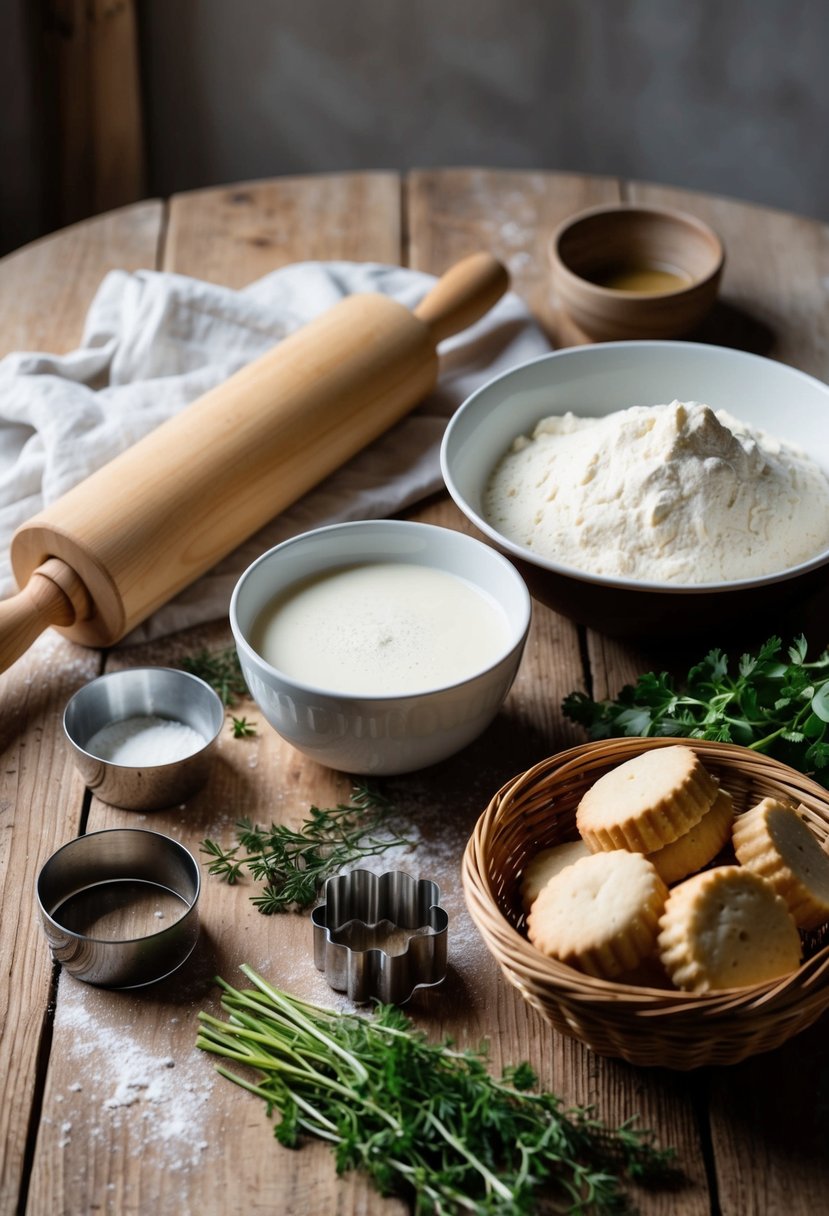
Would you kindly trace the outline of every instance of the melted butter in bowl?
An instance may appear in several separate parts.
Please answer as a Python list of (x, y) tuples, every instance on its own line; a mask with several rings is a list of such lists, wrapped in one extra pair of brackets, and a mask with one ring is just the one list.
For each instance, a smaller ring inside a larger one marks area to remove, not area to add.
[(692, 283), (691, 276), (673, 268), (644, 265), (615, 265), (602, 268), (586, 276), (590, 282), (610, 290), (628, 292), (639, 294), (655, 294), (683, 290)]
[(600, 341), (645, 338), (663, 339), (690, 333), (698, 326), (715, 302), (724, 262), (723, 246), (715, 232), (696, 217), (670, 209), (621, 203), (590, 208), (566, 219), (552, 235), (550, 246), (552, 281), (558, 305), (585, 334)]

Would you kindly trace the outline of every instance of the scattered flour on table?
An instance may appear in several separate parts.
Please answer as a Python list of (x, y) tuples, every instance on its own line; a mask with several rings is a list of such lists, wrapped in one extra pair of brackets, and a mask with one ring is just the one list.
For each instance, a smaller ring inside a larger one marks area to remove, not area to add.
[(530, 436), (519, 436), (494, 470), (485, 494), (483, 513), (505, 536), (545, 557), (588, 573), (685, 585), (756, 577), (788, 569), (816, 555), (829, 544), (829, 478), (804, 452), (703, 403), (675, 401), (668, 405), (637, 406), (597, 418), (566, 414), (542, 419)]
[[(83, 1110), (84, 1135), (104, 1146), (111, 1144), (114, 1131), (126, 1130), (129, 1155), (140, 1158), (149, 1150), (155, 1152), (166, 1171), (186, 1171), (203, 1165), (202, 1155), (208, 1146), (205, 1127), (217, 1077), (206, 1058), (194, 1048), (181, 1057), (153, 1051), (133, 1037), (127, 1020), (111, 1026), (106, 1019), (114, 1010), (123, 1017), (124, 1010), (102, 1000), (98, 992), (63, 981), (56, 1015), (55, 1034), (60, 1036), (64, 1057), (63, 1072), (75, 1076), (53, 1099), (62, 1109), (76, 1107)], [(71, 1141), (72, 1121), (68, 1117), (60, 1123), (58, 1146), (65, 1149)], [(191, 1042), (195, 1044), (195, 1024)]]
[[(466, 908), (461, 881), (461, 860), (468, 837), (468, 825), (457, 821), (450, 807), (435, 804), (433, 792), (423, 792), (422, 805), (418, 805), (416, 786), (408, 785), (406, 792), (405, 821), (394, 821), (391, 829), (411, 841), (411, 845), (398, 845), (345, 869), (361, 868), (374, 873), (400, 869), (415, 878), (431, 879), (439, 885), (442, 906), (448, 915), (447, 948), (448, 973), (445, 984), (460, 984), (468, 992), (486, 996), (488, 968), (496, 966)], [(308, 954), (288, 952), (256, 959), (244, 958), (258, 971), (280, 987), (306, 1000), (341, 1013), (370, 1013), (370, 1005), (355, 1005), (346, 994), (330, 987), (324, 974), (316, 969), (312, 955), (311, 928), (308, 924)], [(402, 1006), (403, 1011), (418, 1020), (417, 1006), (408, 1002)]]
[[(48, 692), (54, 692), (55, 670), (59, 669), (61, 677), (67, 685), (76, 683), (80, 686), (92, 679), (98, 674), (99, 655), (88, 648), (70, 642), (51, 627), (38, 636), (27, 650), (25, 663), (21, 667), (21, 682), (24, 687), (41, 687)], [(62, 717), (63, 709), (62, 704), (59, 711)]]
[[(211, 1153), (217, 1151), (215, 1113), (235, 1088), (215, 1073), (212, 1059), (195, 1048), (195, 1012), (213, 999), (202, 995), (191, 1013), (179, 1011), (155, 1028), (157, 1048), (131, 1027), (129, 998), (121, 999), (62, 977), (54, 1025), (55, 1044), (62, 1052), (63, 1090), (49, 1096), (56, 1145), (75, 1159), (94, 1150), (122, 1152), (135, 1159), (150, 1155), (166, 1173), (178, 1178), (179, 1216), (190, 1216), (186, 1205), (187, 1173), (208, 1168)], [(438, 882), (449, 919), (448, 955), (451, 972), (446, 981), (468, 992), (473, 1007), (486, 997), (486, 973), (493, 963), (464, 905), (459, 868), (470, 825), (453, 817), (451, 805), (437, 806), (426, 789), (421, 799), (411, 786), (407, 792), (405, 820), (389, 825), (412, 841), (359, 863), (376, 873), (395, 868)], [(300, 925), (289, 916), (271, 918), (270, 951), (261, 954), (239, 940), (239, 956), (275, 984), (333, 1011), (367, 1013), (369, 1009), (332, 990), (313, 962), (310, 918), (303, 912)], [(307, 940), (307, 950), (280, 950), (284, 930), (289, 927)], [(429, 1025), (415, 999), (403, 1007), (420, 1025)], [(225, 976), (230, 982), (245, 981), (230, 965)], [(175, 1023), (192, 1022), (181, 1051), (182, 1028)]]

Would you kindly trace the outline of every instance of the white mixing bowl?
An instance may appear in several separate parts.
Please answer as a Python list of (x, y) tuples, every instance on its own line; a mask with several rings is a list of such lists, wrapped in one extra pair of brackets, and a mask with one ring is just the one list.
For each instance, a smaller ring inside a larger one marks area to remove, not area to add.
[(516, 436), (530, 433), (540, 418), (569, 411), (582, 416), (601, 416), (633, 406), (668, 403), (674, 400), (702, 402), (804, 450), (829, 475), (829, 385), (782, 363), (729, 348), (694, 343), (659, 341), (625, 341), (562, 349), (499, 375), (468, 398), (451, 418), (442, 443), (441, 462), (445, 484), (459, 508), (479, 531), (515, 562), (537, 599), (565, 615), (609, 634), (665, 638), (709, 633), (721, 641), (725, 629), (766, 620), (779, 632), (781, 615), (827, 582), (829, 547), (798, 564), (757, 577), (724, 582), (677, 585), (592, 574), (539, 554), (501, 534), (483, 515), (483, 492), (494, 467)]
[[(531, 601), (526, 586), (512, 564), (492, 548), (460, 532), (415, 522), (380, 520), (335, 525), (304, 533), (266, 552), (244, 572), (233, 593), (229, 616), (243, 672), (253, 699), (274, 729), (295, 748), (326, 766), (351, 773), (392, 774), (413, 771), (441, 761), (467, 745), (489, 725), (505, 699), (517, 671), (530, 625)], [(354, 695), (303, 682), (270, 665), (250, 643), (258, 616), (276, 597), (314, 576), (365, 561), (373, 563), (405, 563), (446, 571), (461, 577), (502, 608), (508, 622), (508, 641), (497, 658), (464, 680), (411, 694), (369, 696), (359, 692)]]

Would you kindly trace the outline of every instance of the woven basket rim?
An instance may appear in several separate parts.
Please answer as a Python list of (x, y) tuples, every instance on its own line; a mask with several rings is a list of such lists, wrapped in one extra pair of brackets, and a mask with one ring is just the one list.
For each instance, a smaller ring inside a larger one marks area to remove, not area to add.
[(649, 737), (621, 736), (578, 744), (552, 754), (506, 782), (494, 796), (478, 820), (462, 858), (462, 881), (470, 914), (493, 955), (520, 989), (532, 983), (555, 992), (556, 999), (571, 1006), (588, 1005), (593, 1011), (620, 1012), (623, 1008), (655, 1020), (694, 1013), (703, 1017), (761, 1011), (779, 1016), (823, 988), (829, 973), (829, 941), (788, 976), (760, 984), (717, 990), (702, 994), (632, 985), (593, 977), (540, 953), (508, 919), (500, 908), (486, 862), (486, 846), (514, 798), (552, 771), (557, 782), (581, 769), (584, 758), (599, 757), (618, 746), (633, 753), (676, 744), (687, 746), (728, 768), (739, 760), (746, 769), (776, 778), (818, 805), (829, 830), (829, 791), (807, 775), (771, 757), (736, 744), (669, 736)]

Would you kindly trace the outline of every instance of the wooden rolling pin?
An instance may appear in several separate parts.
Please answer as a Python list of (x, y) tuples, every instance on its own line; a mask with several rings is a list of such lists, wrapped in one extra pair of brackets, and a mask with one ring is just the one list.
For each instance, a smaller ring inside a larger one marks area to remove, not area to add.
[(438, 370), (437, 343), (478, 319), (500, 298), (509, 283), (505, 268), (488, 253), (477, 253), (458, 263), (445, 274), (414, 311), (379, 293), (349, 296), (141, 439), (17, 530), (11, 544), (11, 561), (21, 592), (0, 605), (0, 672), (21, 655), (44, 629), (54, 625), (76, 642), (96, 647), (113, 644), (285, 508), (409, 412), (435, 386)]

